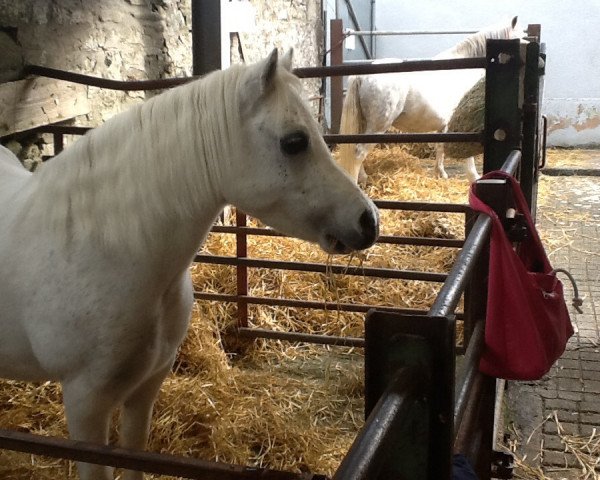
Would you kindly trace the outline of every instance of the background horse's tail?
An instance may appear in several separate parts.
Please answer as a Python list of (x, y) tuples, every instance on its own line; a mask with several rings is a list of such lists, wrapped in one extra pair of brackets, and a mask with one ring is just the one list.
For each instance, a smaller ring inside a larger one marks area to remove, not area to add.
[[(340, 126), (340, 134), (357, 134), (362, 133), (363, 127), (363, 116), (360, 103), (359, 90), (361, 78), (357, 76), (349, 77), (347, 90), (343, 105)], [(361, 164), (361, 161), (357, 159), (355, 144), (339, 144), (338, 163), (357, 183)]]

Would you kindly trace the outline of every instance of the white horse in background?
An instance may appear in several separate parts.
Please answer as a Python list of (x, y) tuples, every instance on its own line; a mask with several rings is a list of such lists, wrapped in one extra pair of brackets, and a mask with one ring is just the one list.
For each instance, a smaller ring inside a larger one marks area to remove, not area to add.
[[(69, 432), (72, 439), (107, 444), (112, 411), (121, 408), (120, 445), (129, 448), (145, 448), (154, 400), (187, 331), (193, 300), (189, 266), (224, 204), (232, 204), (280, 231), (319, 244), (325, 251), (337, 253), (370, 247), (379, 233), (377, 208), (335, 163), (301, 94), (300, 80), (291, 73), (291, 51), (279, 61), (276, 49), (268, 58), (254, 65), (232, 67), (166, 92), (121, 114), (86, 135), (31, 175), (6, 148), (0, 147), (0, 377), (29, 381), (55, 380), (61, 383)], [(112, 480), (113, 468), (83, 463), (78, 465), (81, 480)], [(143, 479), (140, 472), (126, 471), (123, 479)]]
[[(432, 131), (445, 132), (450, 118), (454, 109), (462, 97), (485, 73), (480, 69), (403, 72), (354, 76), (349, 77), (346, 95), (343, 105), (340, 129), (340, 134), (383, 133), (393, 126), (403, 132), (428, 132)], [(486, 39), (499, 39), (522, 38), (523, 34), (516, 31), (517, 16), (507, 24), (490, 26), (466, 38), (455, 46), (436, 55), (433, 59), (443, 59), (486, 56)], [(374, 144), (340, 144), (338, 162), (350, 175), (356, 181), (365, 182), (367, 177), (362, 164), (369, 152), (373, 148)], [(443, 178), (447, 178), (444, 166), (444, 144), (436, 144), (436, 173)], [(467, 174), (471, 182), (479, 177), (473, 159), (468, 159)], [(383, 59), (373, 63), (401, 62), (401, 59)]]

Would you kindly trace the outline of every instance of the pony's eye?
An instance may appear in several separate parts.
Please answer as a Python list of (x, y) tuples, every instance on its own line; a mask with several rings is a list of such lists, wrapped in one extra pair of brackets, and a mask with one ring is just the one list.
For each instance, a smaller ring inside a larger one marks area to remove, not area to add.
[(289, 155), (295, 155), (304, 152), (308, 147), (309, 139), (306, 133), (301, 131), (297, 131), (286, 135), (280, 139), (280, 144), (281, 150), (285, 153)]

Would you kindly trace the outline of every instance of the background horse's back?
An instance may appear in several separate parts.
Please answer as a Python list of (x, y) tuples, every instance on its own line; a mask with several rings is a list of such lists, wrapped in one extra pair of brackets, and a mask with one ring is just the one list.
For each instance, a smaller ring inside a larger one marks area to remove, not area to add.
[[(414, 132), (445, 131), (453, 111), (463, 96), (483, 75), (482, 70), (473, 69), (453, 70), (403, 72), (349, 77), (346, 96), (344, 100), (340, 128), (340, 134), (383, 133), (393, 126), (401, 131)], [(522, 36), (516, 32), (517, 16), (505, 24), (488, 27), (468, 37), (451, 48), (439, 53), (435, 59), (485, 56), (486, 39), (518, 38)], [(356, 181), (367, 181), (362, 164), (369, 152), (373, 148), (373, 144), (342, 144), (339, 148), (338, 162), (350, 175)], [(447, 177), (443, 164), (444, 156), (443, 145), (436, 145), (436, 173), (443, 178)], [(471, 181), (477, 177), (477, 172), (469, 170), (468, 175)], [(381, 63), (393, 61), (393, 59), (387, 59), (376, 62)]]

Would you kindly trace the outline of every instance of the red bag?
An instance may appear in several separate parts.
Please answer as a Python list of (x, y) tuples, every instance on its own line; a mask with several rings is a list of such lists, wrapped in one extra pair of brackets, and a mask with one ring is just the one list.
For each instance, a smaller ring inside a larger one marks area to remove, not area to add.
[(484, 175), (484, 179), (505, 178), (512, 189), (516, 210), (523, 215), (527, 228), (527, 236), (519, 245), (518, 252), (514, 249), (496, 212), (476, 196), (476, 184), (472, 185), (469, 196), (469, 203), (474, 210), (488, 214), (493, 222), (490, 245), (490, 251), (487, 314), (485, 329), (485, 346), (480, 363), (480, 371), (494, 377), (516, 380), (534, 380), (542, 378), (565, 350), (567, 342), (574, 332), (564, 298), (562, 284), (551, 266), (534, 225), (528, 206), (518, 183), (511, 175), (497, 171)]

